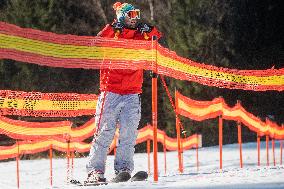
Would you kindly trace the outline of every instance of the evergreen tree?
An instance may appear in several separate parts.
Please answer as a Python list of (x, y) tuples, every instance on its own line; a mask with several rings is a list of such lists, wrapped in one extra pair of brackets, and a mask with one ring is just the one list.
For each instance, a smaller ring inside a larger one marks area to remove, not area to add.
[[(142, 21), (155, 25), (159, 28), (166, 38), (169, 48), (181, 56), (195, 61), (217, 66), (239, 69), (268, 69), (272, 67), (283, 68), (283, 27), (280, 28), (282, 19), (281, 15), (283, 8), (281, 0), (270, 1), (262, 0), (251, 1), (247, 0), (236, 0), (232, 1), (222, 0), (143, 0), (139, 1), (129, 0), (128, 2), (141, 9)], [(62, 34), (67, 34), (95, 36), (103, 27), (107, 23), (111, 22), (116, 17), (111, 5), (117, 0), (59, 0), (1, 0), (0, 5), (0, 20), (23, 27), (37, 29)], [(53, 68), (18, 62), (10, 60), (0, 60), (0, 88), (5, 89), (26, 91), (57, 92), (98, 93), (99, 85), (99, 77), (98, 70)], [(194, 82), (182, 81), (171, 78), (165, 77), (166, 82), (173, 97), (176, 89), (184, 95), (197, 100), (211, 100), (216, 97), (223, 96), (226, 102), (232, 107), (239, 99), (247, 111), (264, 118), (269, 114), (273, 115), (278, 124), (284, 123), (283, 110), (284, 99), (283, 92), (274, 91), (260, 92), (223, 89), (205, 86)], [(159, 77), (158, 127), (166, 131), (168, 135), (175, 137), (175, 115)], [(189, 136), (197, 131), (203, 134), (203, 141), (205, 145), (218, 144), (217, 119), (200, 122), (196, 122), (187, 118), (181, 117), (183, 124)], [(151, 78), (149, 72), (145, 71), (142, 99), (142, 112), (141, 127), (151, 122)], [(236, 142), (235, 122), (225, 121), (224, 134), (224, 143)], [(255, 140), (255, 135), (245, 129), (245, 136), (244, 141)], [(81, 124), (92, 116), (73, 118), (76, 124)]]

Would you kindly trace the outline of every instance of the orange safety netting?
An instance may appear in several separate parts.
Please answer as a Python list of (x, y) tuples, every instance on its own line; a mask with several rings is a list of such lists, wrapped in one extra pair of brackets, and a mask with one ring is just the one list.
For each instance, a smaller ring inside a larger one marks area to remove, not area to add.
[(5, 117), (0, 117), (0, 134), (4, 134), (12, 138), (16, 139), (27, 140), (31, 140), (51, 138), (64, 138), (73, 141), (81, 141), (93, 135), (96, 129), (94, 123), (95, 119), (93, 118), (80, 127), (75, 128), (71, 128), (72, 122), (68, 121), (54, 122), (30, 122), (10, 119)]
[[(112, 39), (106, 38), (55, 34), (32, 29), (24, 29), (14, 25), (0, 22), (0, 59), (11, 59), (19, 61), (55, 67), (95, 69), (111, 68), (118, 69), (141, 69), (157, 71), (157, 73), (172, 77), (179, 79), (192, 81), (200, 83), (204, 85), (221, 87), (223, 88), (253, 90), (258, 91), (273, 90), (284, 91), (284, 68), (279, 69), (257, 70), (240, 70), (223, 68), (199, 63), (193, 61), (179, 56), (174, 52), (157, 45), (157, 55), (155, 45), (151, 41)], [(156, 65), (153, 64), (157, 61)]]
[[(176, 138), (172, 138), (167, 136), (164, 131), (158, 129), (157, 134), (157, 141), (161, 143), (165, 146), (167, 150), (177, 150), (177, 146), (178, 146)], [(182, 138), (181, 140), (183, 147), (183, 149), (189, 149), (196, 146), (197, 144), (200, 148), (202, 145), (202, 140), (201, 135), (196, 135), (196, 134), (186, 138)], [(148, 139), (153, 139), (153, 127), (150, 125), (148, 125), (139, 130), (139, 131), (136, 143), (141, 143), (147, 140)], [(164, 142), (164, 136), (165, 138), (165, 145)]]
[(94, 115), (96, 107), (97, 99), (97, 95), (93, 94), (87, 94), (65, 93), (51, 93), (29, 92), (18, 91), (4, 90), (0, 90), (0, 115), (10, 115), (31, 116), (38, 117), (36, 116), (47, 117), (74, 117), (84, 115)]
[[(60, 138), (74, 142), (75, 141), (82, 141), (86, 139), (91, 136), (93, 136), (96, 130), (95, 125), (95, 119), (93, 118), (87, 122), (82, 126), (75, 128), (71, 128), (72, 123), (67, 121), (59, 122), (43, 122), (45, 123), (37, 122), (29, 122), (17, 120), (13, 120), (5, 117), (0, 117), (0, 134), (4, 134), (10, 137), (15, 139), (28, 140), (33, 140), (50, 138), (51, 139), (56, 139)], [(142, 142), (147, 139), (151, 139), (153, 136), (152, 126), (148, 125), (139, 131), (138, 137), (137, 139), (138, 143)], [(169, 150), (175, 149), (176, 144), (177, 145), (175, 140), (168, 137), (166, 137), (167, 143), (166, 145)], [(163, 142), (164, 138), (162, 137), (165, 135), (163, 131), (158, 131), (158, 141)], [(191, 143), (185, 142), (189, 140), (185, 139), (184, 148), (186, 149), (195, 144), (195, 141), (191, 141)]]
[[(19, 149), (19, 154), (33, 154), (48, 150), (52, 144), (52, 148), (64, 152), (70, 151), (85, 152), (89, 152), (91, 144), (85, 143), (79, 141), (73, 142), (72, 141), (68, 143), (65, 139), (58, 138), (56, 139), (37, 140), (31, 141), (19, 141), (15, 144), (11, 146), (0, 146), (0, 160), (17, 157)], [(158, 141), (162, 143), (169, 150), (177, 150), (177, 141), (175, 138), (171, 138), (165, 135), (164, 131), (158, 130)], [(153, 138), (152, 134), (154, 129), (149, 125), (139, 130), (137, 139), (136, 144), (144, 142), (150, 139), (151, 141)], [(189, 137), (182, 140), (183, 145), (183, 149), (189, 149), (198, 145), (199, 147), (201, 144), (201, 135), (193, 135)], [(117, 140), (118, 135), (117, 133), (110, 147), (111, 152), (115, 147), (115, 140)], [(165, 138), (165, 145), (164, 142), (164, 136)]]
[(176, 110), (178, 114), (185, 116), (189, 118), (197, 121), (201, 121), (207, 119), (214, 118), (221, 115), (224, 119), (238, 121), (242, 123), (246, 126), (251, 130), (261, 135), (268, 135), (272, 138), (279, 139), (284, 139), (284, 128), (279, 126), (275, 123), (266, 119), (266, 123), (252, 114), (248, 112), (242, 107), (240, 103), (237, 103), (234, 107), (230, 108), (225, 102), (223, 98), (216, 98), (211, 101), (196, 101), (182, 95), (178, 92), (176, 92)]

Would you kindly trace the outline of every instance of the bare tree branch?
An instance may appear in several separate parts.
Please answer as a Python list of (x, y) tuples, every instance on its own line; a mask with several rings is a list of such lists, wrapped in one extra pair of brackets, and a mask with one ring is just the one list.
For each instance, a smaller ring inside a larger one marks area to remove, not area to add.
[(108, 22), (106, 15), (102, 7), (100, 0), (93, 0), (95, 6), (98, 11), (98, 13), (101, 17), (106, 25)]
[(151, 19), (153, 22), (154, 18), (154, 9), (153, 0), (148, 0), (149, 5), (150, 7)]

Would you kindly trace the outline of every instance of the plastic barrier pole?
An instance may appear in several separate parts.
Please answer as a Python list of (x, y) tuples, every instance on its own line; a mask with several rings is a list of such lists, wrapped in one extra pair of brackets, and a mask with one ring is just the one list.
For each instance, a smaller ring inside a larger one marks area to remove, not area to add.
[(164, 166), (165, 176), (167, 172), (167, 165), (166, 150), (166, 135), (164, 131), (164, 139), (163, 143), (164, 157)]
[(260, 166), (260, 137), (258, 133), (257, 136), (257, 145), (258, 159), (258, 166)]
[(153, 57), (153, 61), (154, 67), (153, 65), (152, 82), (152, 116), (153, 134), (153, 155), (154, 173), (154, 181), (158, 181), (158, 156), (157, 152), (158, 152), (157, 133), (157, 92), (157, 41), (155, 36), (152, 38), (152, 50), (154, 50), (154, 42), (155, 44), (155, 60)]
[(275, 141), (276, 140), (272, 139), (272, 148), (273, 156), (273, 160), (274, 166), (276, 166), (275, 153)]
[(177, 115), (176, 116), (176, 124), (177, 140), (177, 144), (178, 150), (177, 148), (178, 154), (179, 170), (180, 174), (181, 173), (183, 172), (182, 163), (182, 159), (181, 148), (181, 144), (180, 131), (180, 127)]
[(68, 140), (67, 143), (67, 155), (66, 153), (67, 159), (67, 177), (66, 178), (68, 183), (69, 178), (70, 164), (70, 140)]
[(270, 136), (266, 135), (266, 146), (267, 160), (267, 166), (269, 166), (269, 137)]
[(238, 141), (239, 145), (240, 157), (240, 167), (243, 168), (243, 164), (242, 151), (242, 137), (241, 128), (241, 124), (242, 123), (238, 122)]
[(17, 179), (17, 187), (20, 188), (20, 181), (19, 166), (19, 157), (20, 153), (19, 146), (19, 141), (18, 140), (16, 141), (17, 145), (17, 152), (16, 161), (16, 165)]
[(150, 161), (150, 150), (151, 152), (150, 145), (150, 139), (148, 139), (147, 142), (147, 147), (148, 161), (148, 174), (149, 176), (151, 172), (150, 169), (151, 168)]
[(223, 132), (223, 121), (222, 116), (219, 116), (219, 144), (220, 158), (220, 170), (222, 170), (222, 140), (223, 136), (222, 138)]
[[(199, 170), (199, 156), (198, 151), (199, 145), (198, 147), (199, 142), (196, 144), (196, 161), (197, 173)], [(199, 136), (198, 139), (199, 140)]]
[[(282, 165), (282, 156), (283, 144), (283, 140), (281, 140), (280, 143), (280, 165)], [(282, 129), (284, 127), (283, 123), (282, 125)]]
[(183, 142), (182, 138), (180, 139), (181, 143), (181, 162), (182, 174), (184, 170), (184, 165), (183, 152)]
[(52, 160), (53, 156), (52, 151), (52, 145), (51, 143), (49, 151), (50, 165), (50, 184), (52, 189), (53, 181), (53, 173), (52, 168), (53, 170)]
[(73, 150), (71, 153), (71, 174), (73, 178), (74, 163), (74, 157), (75, 155)]
[(282, 165), (282, 158), (283, 144), (283, 140), (281, 140), (280, 143), (280, 165)]

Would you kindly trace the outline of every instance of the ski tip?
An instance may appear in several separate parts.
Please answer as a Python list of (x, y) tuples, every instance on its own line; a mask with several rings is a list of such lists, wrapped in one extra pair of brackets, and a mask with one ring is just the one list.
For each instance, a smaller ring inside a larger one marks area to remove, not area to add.
[(148, 173), (144, 171), (138, 171), (131, 179), (131, 181), (145, 181), (148, 177)]
[(124, 182), (128, 181), (131, 177), (130, 173), (126, 172), (120, 172), (119, 174), (114, 177), (111, 181), (113, 183)]
[(103, 182), (95, 182), (91, 183), (85, 182), (83, 183), (78, 180), (72, 179), (68, 182), (70, 183), (77, 186), (97, 186), (102, 185), (106, 185), (109, 183), (107, 181)]

